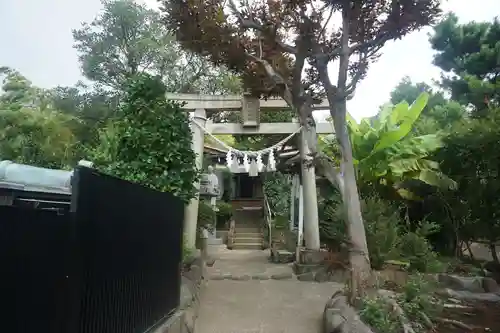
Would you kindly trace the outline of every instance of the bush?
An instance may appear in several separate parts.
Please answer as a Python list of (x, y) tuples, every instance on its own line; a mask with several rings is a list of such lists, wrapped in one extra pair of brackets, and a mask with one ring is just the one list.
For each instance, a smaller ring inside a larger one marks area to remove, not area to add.
[(217, 223), (217, 228), (226, 228), (232, 216), (232, 205), (229, 203), (222, 201), (217, 203), (217, 206), (218, 210), (216, 213), (217, 218), (216, 225)]
[(179, 104), (166, 100), (165, 95), (166, 89), (160, 78), (145, 74), (134, 76), (128, 83), (124, 101), (120, 106), (120, 118), (114, 122), (108, 130), (101, 133), (101, 143), (92, 154), (91, 158), (96, 162), (96, 166), (103, 171), (121, 178), (141, 184), (163, 192), (169, 192), (177, 196), (187, 203), (197, 193), (193, 185), (199, 176), (199, 172), (195, 165), (195, 155), (191, 147), (192, 134), (189, 125), (188, 114), (182, 110)]
[(378, 296), (366, 296), (361, 301), (359, 314), (362, 321), (373, 329), (376, 333), (399, 333), (400, 329), (400, 325), (397, 316), (395, 315), (391, 305), (387, 303), (384, 299)]
[[(397, 260), (407, 262), (410, 270), (425, 272), (441, 271), (443, 267), (432, 248), (426, 237), (437, 231), (437, 225), (426, 222), (422, 223), (413, 231), (406, 230), (405, 225), (400, 215), (399, 207), (375, 196), (371, 196), (362, 200), (362, 210), (371, 265), (375, 269), (381, 269), (387, 260)], [(319, 204), (320, 222), (320, 233), (322, 241), (327, 244), (331, 250), (337, 251), (336, 245), (346, 242), (346, 224), (345, 209), (336, 190), (331, 195), (321, 199)]]
[[(362, 209), (369, 253), (371, 264), (374, 269), (381, 269), (385, 261), (393, 259), (399, 259), (400, 233), (400, 220), (399, 213), (397, 208), (380, 199), (374, 197), (370, 197), (362, 201)], [(328, 244), (331, 251), (340, 250), (335, 246), (346, 242), (347, 233), (345, 209), (341, 201), (340, 196), (337, 191), (330, 196), (320, 201), (320, 208), (319, 212), (321, 217), (320, 226), (320, 234), (323, 242)]]
[(216, 216), (214, 211), (211, 205), (204, 201), (200, 201), (199, 203), (198, 214), (198, 220), (197, 225), (198, 229), (205, 228), (211, 230), (215, 224), (215, 218)]
[[(436, 286), (419, 273), (410, 277), (409, 281), (399, 290), (397, 290), (394, 299), (399, 306), (403, 311), (416, 333), (423, 333), (428, 331), (426, 324), (427, 320), (437, 317), (442, 310), (442, 302), (432, 294)], [(383, 297), (378, 294), (365, 296), (361, 301), (359, 313), (362, 321), (368, 325), (377, 333), (398, 333), (402, 331), (400, 319), (396, 314), (391, 304)]]
[(417, 227), (415, 231), (404, 233), (401, 237), (401, 243), (399, 248), (401, 256), (409, 262), (409, 269), (413, 271), (426, 272), (432, 273), (436, 272), (440, 272), (444, 270), (444, 264), (439, 261), (437, 254), (433, 251), (430, 243), (427, 238), (431, 234), (436, 232), (440, 229), (436, 224), (424, 221)]
[(273, 225), (274, 229), (279, 230), (289, 230), (289, 220), (287, 216), (279, 215), (278, 215), (274, 217)]
[(186, 238), (184, 235), (183, 239), (182, 252), (182, 262), (185, 263), (191, 259), (193, 257), (194, 251), (193, 249), (187, 246), (186, 242)]
[(340, 251), (340, 245), (346, 243), (347, 239), (347, 231), (344, 219), (344, 211), (341, 196), (337, 189), (330, 184), (327, 184), (323, 187), (318, 187), (318, 207), (319, 223), (320, 239), (322, 243), (327, 245), (328, 249), (332, 251)]
[(290, 201), (291, 183), (290, 178), (286, 175), (280, 172), (275, 172), (271, 173), (266, 173), (265, 178), (263, 184), (263, 189), (268, 201), (271, 210), (273, 214), (281, 216), (288, 216), (290, 207)]
[(371, 264), (374, 269), (381, 269), (387, 260), (391, 260), (402, 259), (399, 252), (402, 240), (400, 236), (400, 230), (401, 220), (398, 208), (380, 199), (371, 196), (362, 202), (362, 208), (370, 260)]

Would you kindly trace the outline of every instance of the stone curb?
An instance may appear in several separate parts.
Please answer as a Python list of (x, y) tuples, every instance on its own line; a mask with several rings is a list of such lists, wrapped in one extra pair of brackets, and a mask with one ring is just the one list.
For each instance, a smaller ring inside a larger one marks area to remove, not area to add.
[(289, 280), (294, 278), (293, 273), (288, 273), (264, 274), (256, 274), (252, 275), (246, 274), (241, 275), (223, 274), (214, 274), (209, 277), (209, 280), (228, 280), (239, 281), (262, 280)]

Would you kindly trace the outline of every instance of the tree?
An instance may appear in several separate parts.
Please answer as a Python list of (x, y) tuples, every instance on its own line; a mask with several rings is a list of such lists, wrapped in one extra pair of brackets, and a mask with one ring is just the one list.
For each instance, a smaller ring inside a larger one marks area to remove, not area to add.
[[(165, 19), (170, 30), (174, 31), (184, 48), (206, 57), (217, 65), (224, 65), (234, 72), (241, 74), (244, 87), (258, 97), (281, 96), (298, 115), (313, 157), (328, 178), (340, 188), (348, 217), (348, 231), (352, 248), (351, 255), (352, 288), (354, 297), (362, 291), (361, 284), (365, 282), (371, 272), (352, 158), (352, 152), (346, 125), (346, 100), (352, 96), (358, 83), (366, 73), (369, 63), (376, 59), (385, 42), (401, 37), (414, 30), (433, 22), (439, 13), (439, 1), (363, 1), (317, 1), (303, 0), (291, 1), (243, 2), (238, 7), (234, 0), (228, 0), (229, 9), (224, 7), (226, 2), (216, 2), (205, 0), (164, 0)], [(335, 169), (317, 149), (317, 139), (312, 111), (315, 100), (324, 96), (329, 100), (331, 115), (334, 121), (335, 133), (342, 155), (340, 170)], [(339, 62), (337, 83), (332, 83), (327, 70), (328, 64), (335, 60)], [(334, 26), (332, 18), (339, 18), (338, 24)], [(308, 244), (314, 248), (318, 244)]]
[(464, 24), (459, 24), (457, 15), (451, 14), (444, 18), (434, 29), (434, 33), (430, 39), (432, 47), (437, 53), (434, 58), (434, 64), (446, 72), (441, 81), (442, 86), (451, 91), (452, 98), (462, 104), (474, 106), (474, 115), (480, 116), (485, 115), (489, 109), (499, 105), (500, 101), (500, 21), (496, 18), (491, 22), (471, 22)]
[(191, 53), (182, 51), (172, 36), (166, 30), (162, 23), (158, 12), (136, 3), (132, 0), (103, 0), (104, 9), (96, 19), (90, 23), (84, 23), (81, 28), (73, 31), (76, 51), (78, 51), (83, 73), (86, 78), (99, 84), (120, 91), (127, 80), (137, 74), (142, 73), (150, 73), (161, 76), (169, 92), (186, 92), (226, 93), (239, 90), (239, 83), (236, 77), (229, 75), (215, 68), (202, 58)]
[(435, 92), (429, 85), (424, 82), (413, 83), (411, 79), (407, 76), (401, 80), (395, 88), (391, 91), (390, 96), (390, 100), (391, 104), (395, 105), (399, 103), (404, 101), (411, 102), (415, 101), (419, 97), (422, 92), (427, 92), (429, 96), (427, 103), (422, 111), (422, 115), (426, 115), (428, 113), (434, 108), (439, 105), (444, 105), (447, 101), (442, 92)]
[(413, 83), (409, 77), (404, 77), (391, 93), (390, 103), (394, 105), (404, 101), (411, 102), (415, 101), (422, 92), (426, 92), (430, 95), (427, 104), (423, 110), (421, 115), (417, 120), (413, 128), (413, 134), (417, 135), (432, 134), (442, 130), (447, 130), (455, 123), (463, 119), (466, 113), (465, 108), (455, 101), (451, 101), (445, 98), (443, 92), (437, 91), (424, 82)]
[(500, 109), (492, 109), (488, 115), (468, 122), (456, 130), (446, 138), (446, 145), (440, 155), (444, 156), (441, 169), (457, 181), (459, 190), (455, 192), (452, 203), (455, 203), (453, 214), (462, 213), (456, 218), (460, 223), (458, 232), (462, 240), (468, 241), (480, 239), (488, 240), (492, 255), (495, 261), (500, 264), (495, 245), (500, 239), (500, 207), (498, 199), (498, 194), (500, 190), (500, 182), (498, 178), (500, 154), (498, 148), (498, 143), (500, 139)]
[(191, 133), (188, 116), (182, 109), (180, 105), (165, 99), (166, 88), (159, 77), (153, 77), (147, 74), (139, 74), (129, 80), (125, 97), (120, 109), (120, 116), (111, 125), (101, 132), (101, 143), (93, 153), (92, 159), (100, 169), (115, 176), (147, 186), (160, 191), (167, 191), (187, 202), (194, 197), (196, 191), (193, 185), (199, 175), (195, 165), (195, 154), (191, 148)]
[(0, 67), (0, 76), (3, 76), (0, 99), (0, 107), (14, 110), (18, 110), (24, 107), (31, 107), (45, 109), (50, 105), (50, 98), (45, 90), (32, 86), (32, 83), (18, 71), (8, 67)]
[(56, 110), (34, 108), (4, 109), (0, 109), (0, 158), (26, 164), (49, 168), (64, 169), (71, 168), (76, 163), (78, 152), (78, 142), (73, 129), (78, 126), (78, 119), (61, 113)]
[(121, 93), (98, 88), (91, 89), (80, 83), (73, 87), (57, 87), (48, 91), (52, 106), (63, 113), (77, 117), (81, 120), (81, 126), (75, 134), (76, 134), (81, 144), (88, 147), (93, 146), (97, 143), (100, 129), (104, 127), (110, 119), (116, 117)]
[(72, 115), (65, 115), (53, 106), (50, 91), (33, 86), (29, 80), (16, 70), (6, 67), (1, 67), (0, 74), (3, 78), (0, 94), (0, 158), (11, 160), (21, 163), (50, 168), (67, 168), (72, 167), (79, 157), (81, 147), (77, 135), (82, 126), (80, 120)]

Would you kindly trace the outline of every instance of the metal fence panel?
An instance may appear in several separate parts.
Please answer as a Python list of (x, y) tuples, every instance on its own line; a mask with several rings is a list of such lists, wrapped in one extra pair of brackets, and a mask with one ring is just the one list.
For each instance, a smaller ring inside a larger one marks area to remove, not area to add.
[(62, 210), (50, 211), (27, 207), (0, 206), (0, 312), (1, 332), (28, 333), (143, 333), (158, 323), (178, 307), (180, 295), (180, 271), (184, 206), (179, 199), (167, 193), (161, 193), (123, 180), (108, 176), (91, 169), (80, 167), (75, 170), (70, 212)]
[(70, 253), (69, 249), (71, 221), (69, 214), (59, 216), (57, 212), (7, 206), (0, 206), (0, 304), (1, 318), (0, 323), (2, 332), (29, 333), (67, 333), (69, 303), (68, 282)]
[(75, 214), (82, 266), (83, 288), (81, 295), (80, 333), (138, 333), (143, 332), (164, 318), (179, 305), (180, 291), (180, 271), (184, 206), (180, 200), (172, 195), (156, 191), (116, 178), (99, 173), (92, 169), (80, 167), (76, 170), (73, 187), (72, 210)]

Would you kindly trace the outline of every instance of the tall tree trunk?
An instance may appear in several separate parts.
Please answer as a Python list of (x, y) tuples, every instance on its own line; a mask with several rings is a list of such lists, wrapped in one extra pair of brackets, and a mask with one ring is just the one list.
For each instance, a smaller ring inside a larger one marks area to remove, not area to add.
[(500, 264), (500, 260), (499, 259), (496, 247), (496, 243), (494, 241), (490, 241), (489, 243), (489, 247), (492, 257), (495, 262), (495, 263)]
[[(347, 129), (346, 117), (347, 109), (346, 103), (347, 95), (347, 82), (349, 70), (349, 60), (350, 54), (349, 37), (350, 2), (344, 4), (342, 11), (342, 29), (341, 44), (342, 50), (339, 56), (339, 67), (337, 85), (335, 86), (331, 83), (328, 73), (328, 58), (318, 57), (315, 64), (321, 81), (325, 89), (330, 108), (330, 113), (334, 121), (335, 135), (340, 146), (342, 155), (342, 160), (340, 168), (340, 174), (336, 177), (330, 176), (329, 180), (335, 178), (341, 193), (347, 216), (347, 227), (350, 244), (350, 253), (349, 257), (351, 265), (350, 292), (350, 298), (351, 304), (363, 294), (371, 279), (371, 269), (364, 225), (361, 212), (361, 208), (353, 160), (352, 149)], [(356, 82), (352, 81), (350, 86), (354, 87)]]
[(357, 186), (351, 145), (347, 130), (346, 119), (346, 100), (338, 102), (335, 106), (335, 110), (331, 112), (333, 118), (336, 131), (336, 136), (341, 148), (342, 154), (341, 171), (343, 182), (342, 196), (347, 215), (347, 228), (351, 247), (350, 251), (351, 275), (351, 301), (363, 294), (366, 287), (371, 276), (371, 268), (367, 246), (365, 229), (361, 212), (361, 206)]
[(471, 245), (470, 241), (465, 241), (466, 248), (469, 254), (471, 260), (474, 261), (475, 261), (475, 257), (472, 250), (470, 245)]

